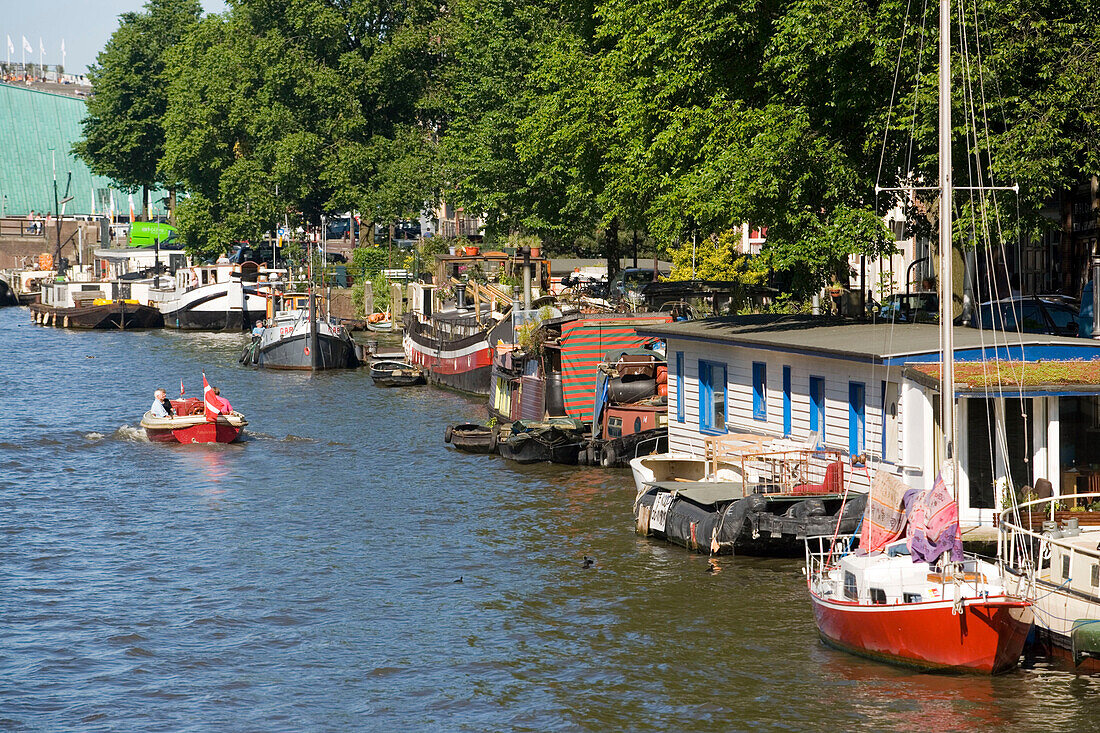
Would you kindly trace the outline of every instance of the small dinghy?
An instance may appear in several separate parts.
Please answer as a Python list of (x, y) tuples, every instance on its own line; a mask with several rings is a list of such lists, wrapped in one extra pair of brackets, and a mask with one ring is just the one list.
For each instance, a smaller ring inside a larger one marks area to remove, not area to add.
[(198, 443), (231, 443), (238, 440), (247, 422), (242, 414), (235, 411), (225, 414), (219, 414), (212, 421), (206, 416), (202, 400), (192, 398), (171, 401), (176, 414), (168, 417), (156, 417), (150, 412), (145, 413), (140, 424), (151, 441), (159, 442), (191, 444)]
[(375, 385), (385, 387), (395, 387), (421, 385), (426, 383), (425, 373), (422, 369), (400, 361), (378, 361), (371, 365), (370, 372)]
[(482, 454), (494, 453), (497, 446), (497, 433), (496, 428), (472, 423), (465, 423), (446, 427), (444, 441), (451, 444), (457, 449), (464, 452)]
[(374, 332), (385, 333), (392, 332), (393, 328), (393, 324), (388, 312), (377, 312), (370, 315), (366, 320), (365, 326), (369, 330)]

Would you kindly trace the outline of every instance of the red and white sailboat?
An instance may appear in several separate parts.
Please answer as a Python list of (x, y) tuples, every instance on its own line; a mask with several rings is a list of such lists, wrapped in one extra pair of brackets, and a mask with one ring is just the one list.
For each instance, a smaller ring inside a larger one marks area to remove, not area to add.
[[(957, 505), (946, 482), (939, 479), (930, 491), (908, 490), (895, 476), (877, 475), (864, 517), (860, 552), (839, 552), (831, 538), (817, 538), (818, 545), (808, 544), (807, 567), (809, 589), (819, 634), (827, 644), (859, 655), (928, 670), (967, 671), (994, 674), (1016, 667), (1033, 620), (1031, 603), (1005, 592), (1000, 566), (979, 558), (962, 554)], [(909, 522), (900, 507), (903, 495), (910, 494)], [(900, 536), (907, 524), (907, 537)]]
[(182, 384), (180, 399), (171, 401), (175, 414), (167, 417), (158, 417), (146, 411), (140, 423), (150, 441), (188, 444), (201, 443), (231, 443), (238, 440), (247, 422), (241, 413), (231, 410), (227, 410), (208, 383), (204, 373), (203, 378), (204, 396), (202, 400), (195, 398), (185, 399)]
[[(909, 489), (898, 478), (878, 472), (865, 513), (859, 551), (846, 553), (833, 538), (815, 538), (807, 543), (807, 579), (817, 625), (825, 643), (860, 655), (924, 669), (999, 673), (1016, 667), (1034, 618), (1031, 603), (1005, 591), (1001, 566), (962, 553), (954, 479), (957, 474), (954, 377), (953, 298), (940, 296), (941, 415), (946, 463), (932, 488), (923, 492)], [(939, 176), (940, 252), (952, 252), (950, 0), (940, 0)], [(940, 285), (948, 289), (953, 281), (951, 256), (940, 256)]]

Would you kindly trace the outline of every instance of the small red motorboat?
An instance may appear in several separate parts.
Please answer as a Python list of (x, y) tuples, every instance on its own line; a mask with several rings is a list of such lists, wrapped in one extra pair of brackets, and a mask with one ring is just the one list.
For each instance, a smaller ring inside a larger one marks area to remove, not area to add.
[(169, 417), (157, 417), (147, 411), (140, 422), (150, 440), (156, 442), (175, 442), (187, 444), (198, 443), (231, 443), (238, 440), (247, 422), (242, 414), (235, 411), (224, 414), (218, 414), (213, 420), (207, 417), (203, 401), (196, 398), (190, 398), (171, 401), (176, 414)]

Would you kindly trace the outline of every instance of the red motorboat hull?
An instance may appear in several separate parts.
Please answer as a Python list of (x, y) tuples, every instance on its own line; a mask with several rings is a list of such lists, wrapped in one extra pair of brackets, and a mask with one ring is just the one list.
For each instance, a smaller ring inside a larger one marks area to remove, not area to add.
[(146, 428), (146, 434), (151, 441), (171, 443), (176, 442), (185, 444), (206, 443), (232, 443), (239, 439), (242, 428), (219, 422), (215, 423), (207, 422), (191, 426), (174, 429), (158, 429)]
[(953, 601), (888, 605), (872, 605), (826, 600), (811, 593), (816, 623), (823, 641), (831, 646), (866, 657), (927, 670), (972, 672), (994, 674), (1010, 670), (1017, 666), (1032, 622), (1032, 610), (1027, 602), (1003, 596), (968, 600), (960, 614), (953, 613)]

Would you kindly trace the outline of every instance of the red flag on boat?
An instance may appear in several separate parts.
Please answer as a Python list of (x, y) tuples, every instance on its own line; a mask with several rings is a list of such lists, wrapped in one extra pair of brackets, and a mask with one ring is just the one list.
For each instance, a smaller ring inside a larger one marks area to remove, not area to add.
[(221, 412), (221, 406), (220, 401), (214, 393), (213, 388), (209, 386), (204, 372), (203, 374), (204, 410), (205, 417), (208, 421), (213, 422)]
[(180, 396), (181, 400), (183, 398), (185, 394), (184, 383), (181, 377), (180, 388)]

